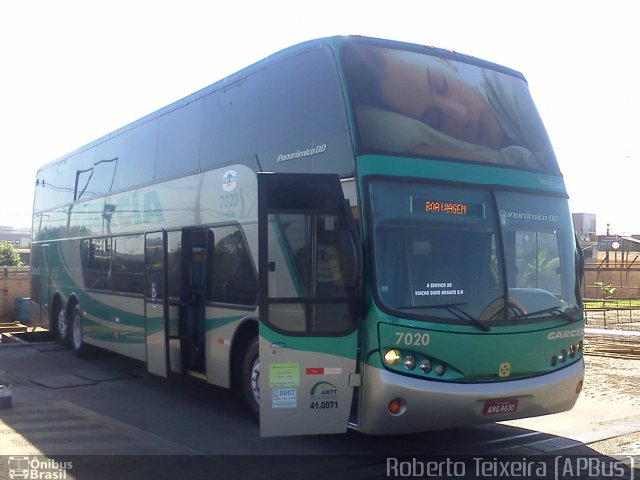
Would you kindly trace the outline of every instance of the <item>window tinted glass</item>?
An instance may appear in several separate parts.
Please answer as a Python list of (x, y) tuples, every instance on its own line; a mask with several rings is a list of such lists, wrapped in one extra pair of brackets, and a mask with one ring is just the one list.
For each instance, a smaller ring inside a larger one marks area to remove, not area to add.
[(135, 235), (131, 236), (117, 237), (113, 241), (114, 248), (109, 286), (110, 291), (126, 293), (139, 294), (143, 294), (144, 258), (144, 239), (142, 235)]
[(142, 235), (133, 235), (110, 238), (102, 238), (83, 240), (80, 245), (81, 253), (81, 258), (85, 288), (89, 289), (104, 290), (121, 293), (138, 294), (143, 294), (144, 260), (144, 239)]
[(109, 274), (111, 265), (111, 238), (100, 238), (81, 241), (81, 259), (82, 263), (85, 288), (104, 290), (108, 289)]
[(340, 89), (334, 58), (325, 50), (318, 50), (293, 57), (274, 65), (260, 74), (262, 102), (262, 118), (259, 141), (260, 161), (268, 170), (290, 172), (336, 173), (343, 176), (351, 174), (354, 168), (347, 127), (343, 96)]
[(395, 182), (371, 182), (374, 238), (375, 271), (378, 297), (386, 307), (406, 314), (455, 320), (459, 320), (460, 312), (451, 308), (451, 304), (480, 319), (491, 303), (504, 294), (503, 278), (497, 250), (497, 221), (489, 192), (467, 189)]
[(537, 289), (551, 295), (564, 304), (571, 306), (577, 306), (576, 287), (575, 243), (573, 231), (571, 227), (571, 216), (565, 199), (553, 198), (503, 192), (498, 192), (497, 197), (506, 253), (507, 269), (509, 284), (523, 291), (527, 289)]
[(180, 298), (180, 285), (181, 275), (182, 253), (182, 231), (172, 231), (167, 233), (168, 271), (168, 296), (171, 298)]
[(343, 96), (341, 91), (334, 59), (328, 50), (316, 50), (291, 57), (271, 65), (228, 87), (205, 98), (202, 138), (201, 168), (205, 169), (257, 155), (263, 170), (293, 172), (339, 173), (343, 176), (351, 175), (354, 169)]
[(257, 277), (250, 254), (240, 228), (233, 226), (219, 227), (212, 229), (215, 241), (213, 253), (213, 259), (208, 262), (209, 285), (208, 301), (247, 305), (255, 305), (257, 294)]
[(475, 319), (488, 322), (511, 321), (539, 321), (545, 318), (532, 313), (553, 310), (573, 312), (578, 304), (574, 238), (566, 199), (546, 196), (402, 182), (372, 181), (370, 185), (376, 296), (383, 307), (413, 318), (445, 321), (449, 323), (469, 323)]

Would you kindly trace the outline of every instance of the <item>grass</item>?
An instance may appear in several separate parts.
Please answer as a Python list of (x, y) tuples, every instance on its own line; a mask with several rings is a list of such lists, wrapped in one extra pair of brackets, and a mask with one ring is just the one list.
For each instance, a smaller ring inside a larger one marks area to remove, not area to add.
[(584, 299), (584, 305), (586, 309), (605, 308), (612, 308), (610, 309), (625, 307), (640, 307), (640, 299)]

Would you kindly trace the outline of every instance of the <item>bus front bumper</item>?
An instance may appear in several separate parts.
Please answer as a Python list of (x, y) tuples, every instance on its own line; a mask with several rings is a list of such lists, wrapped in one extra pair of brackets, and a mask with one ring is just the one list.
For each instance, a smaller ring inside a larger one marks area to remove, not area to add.
[[(490, 383), (453, 383), (429, 381), (395, 374), (389, 371), (365, 365), (363, 379), (364, 386), (360, 396), (359, 421), (356, 429), (368, 434), (379, 435), (421, 432), (549, 414), (570, 410), (576, 402), (584, 375), (584, 363), (582, 359), (575, 363), (555, 372), (531, 378)], [(402, 407), (395, 415), (389, 412), (389, 403), (395, 400)]]

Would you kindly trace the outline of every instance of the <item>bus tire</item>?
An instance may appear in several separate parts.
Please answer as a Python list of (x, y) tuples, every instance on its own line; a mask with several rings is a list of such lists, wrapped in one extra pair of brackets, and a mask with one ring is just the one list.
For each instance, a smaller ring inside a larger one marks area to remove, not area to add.
[(242, 366), (242, 375), (241, 379), (242, 395), (248, 409), (255, 419), (259, 419), (259, 414), (260, 410), (259, 405), (260, 394), (259, 383), (260, 372), (259, 359), (259, 346), (258, 339), (256, 336), (248, 345), (244, 355)]
[(60, 305), (59, 310), (55, 315), (54, 322), (54, 338), (61, 344), (65, 347), (69, 345), (70, 334), (69, 329), (69, 321), (70, 321), (68, 313), (64, 307), (63, 309)]
[(72, 349), (79, 358), (86, 358), (90, 356), (90, 346), (84, 342), (82, 312), (79, 307), (74, 307), (69, 324), (69, 336)]

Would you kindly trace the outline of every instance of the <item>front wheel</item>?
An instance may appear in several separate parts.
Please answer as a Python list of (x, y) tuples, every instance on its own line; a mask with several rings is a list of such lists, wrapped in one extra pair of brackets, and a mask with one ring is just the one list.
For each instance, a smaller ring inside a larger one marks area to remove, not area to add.
[(260, 389), (259, 385), (260, 373), (259, 348), (258, 338), (254, 338), (246, 349), (242, 366), (242, 394), (245, 402), (249, 410), (254, 417), (258, 420), (260, 409), (259, 405), (260, 399)]

